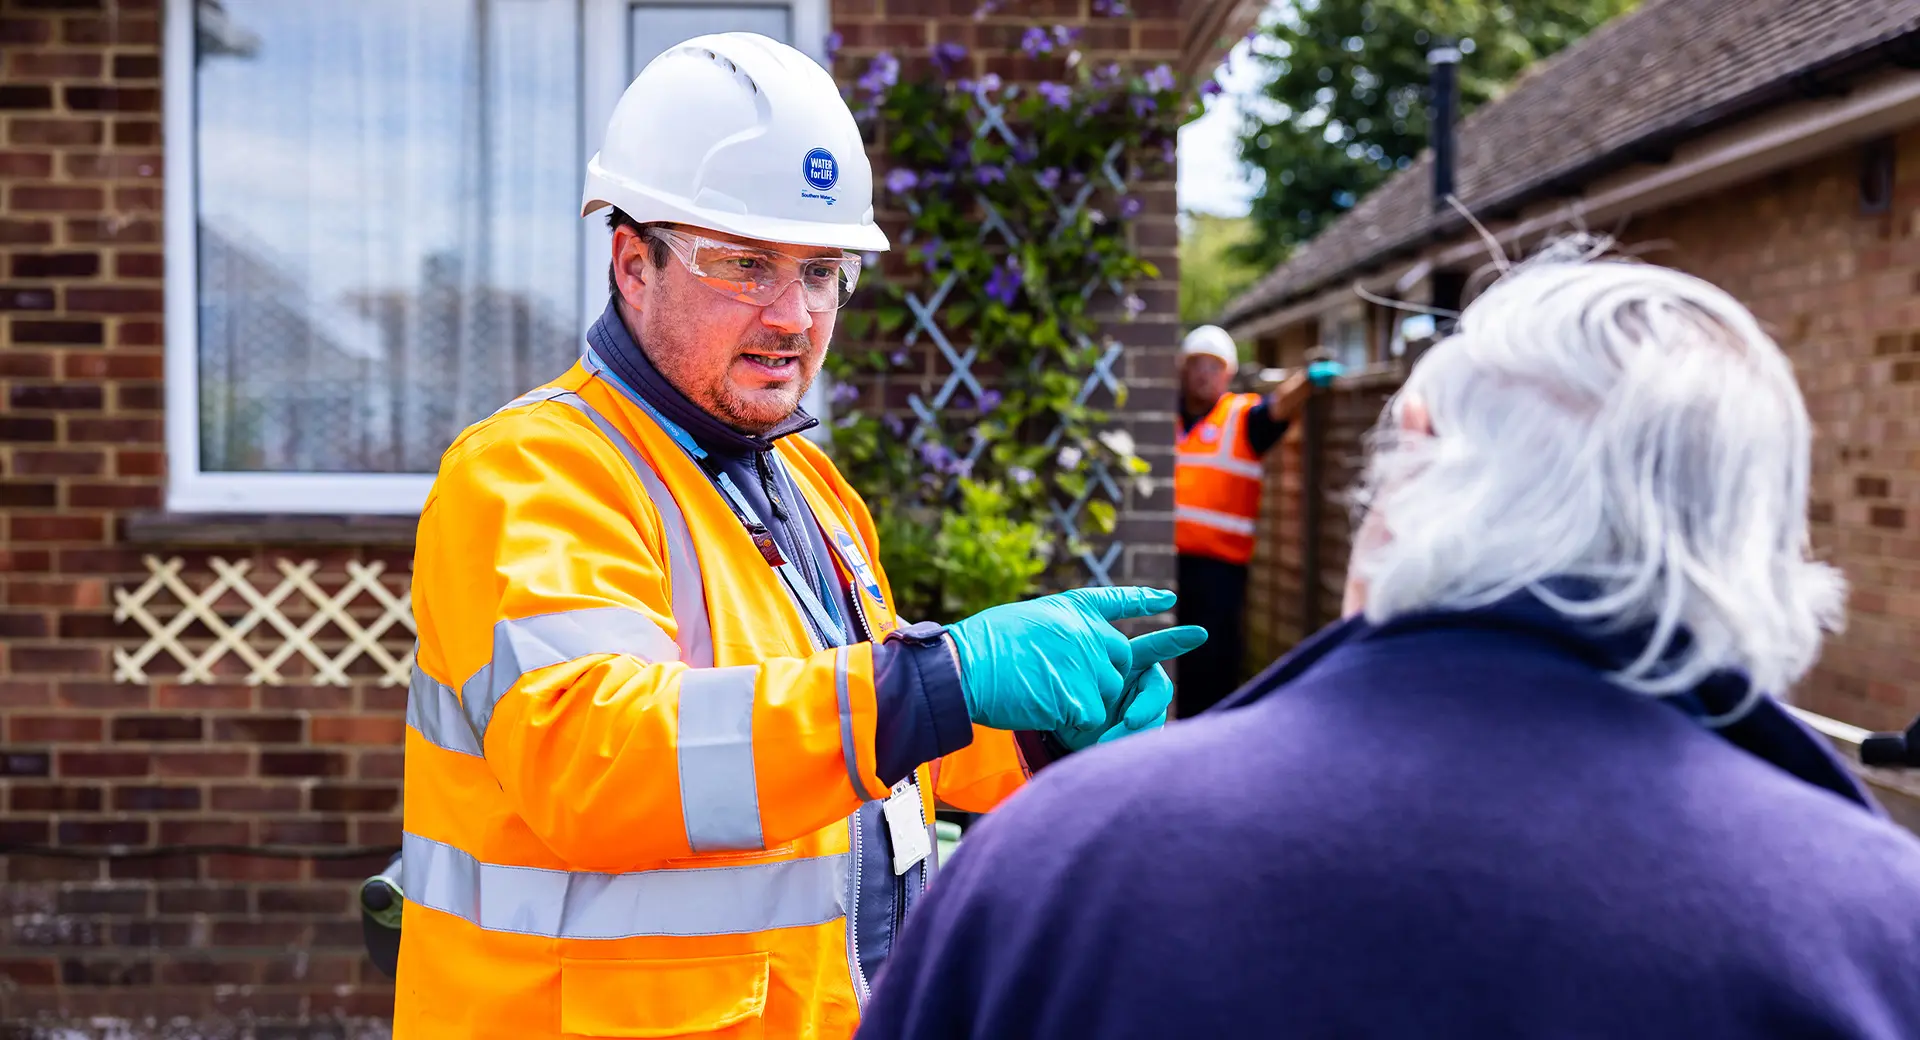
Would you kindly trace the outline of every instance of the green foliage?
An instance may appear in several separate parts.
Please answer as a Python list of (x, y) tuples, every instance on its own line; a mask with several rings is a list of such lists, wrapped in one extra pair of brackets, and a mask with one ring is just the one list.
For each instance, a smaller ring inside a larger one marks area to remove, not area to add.
[(1255, 54), (1271, 75), (1258, 100), (1251, 104), (1241, 140), (1241, 158), (1263, 173), (1264, 181), (1251, 206), (1257, 235), (1237, 252), (1263, 270), (1279, 262), (1395, 172), (1408, 166), (1426, 144), (1429, 70), (1425, 54), (1437, 38), (1455, 39), (1464, 55), (1458, 74), (1461, 115), (1490, 99), (1526, 66), (1562, 49), (1602, 23), (1636, 6), (1638, 0), (1304, 0), (1285, 7), (1255, 42)]
[[(936, 70), (953, 65), (957, 47), (942, 45), (926, 78), (901, 79), (897, 60), (883, 55), (861, 78), (855, 106), (891, 168), (880, 180), (912, 219), (894, 243), (913, 270), (863, 289), (864, 305), (843, 313), (841, 343), (829, 357), (829, 369), (841, 382), (881, 376), (906, 362), (900, 343), (929, 350), (926, 334), (914, 327), (909, 301), (927, 301), (951, 274), (954, 284), (937, 309), (937, 324), (958, 352), (978, 351), (974, 371), (990, 389), (980, 401), (961, 389), (915, 437), (916, 416), (854, 412), (834, 423), (835, 462), (875, 509), (884, 561), (904, 616), (950, 619), (1033, 592), (1051, 560), (1061, 560), (1114, 530), (1118, 511), (1091, 476), (1102, 466), (1122, 488), (1148, 471), (1129, 438), (1109, 431), (1103, 397), (1079, 400), (1083, 383), (1108, 348), (1102, 319), (1135, 315), (1144, 305), (1124, 287), (1158, 273), (1130, 245), (1127, 225), (1144, 207), (1124, 186), (1142, 172), (1170, 178), (1178, 91), (1166, 66), (1133, 76), (1112, 65), (1095, 70), (1068, 53), (1071, 81), (1027, 86), (947, 78)], [(1074, 30), (1034, 26), (1022, 49), (1068, 52)], [(1052, 525), (1053, 508), (1067, 509), (1090, 487), (1092, 492), (1067, 533)], [(1004, 133), (987, 114), (1002, 109)]]
[[(944, 513), (931, 556), (934, 571), (938, 576), (940, 609), (936, 620), (954, 621), (991, 607), (1030, 596), (1038, 587), (1038, 580), (1048, 565), (1048, 545), (1044, 529), (1037, 520), (1015, 520), (1010, 516), (1009, 502), (1001, 486), (964, 480), (959, 482), (958, 508)], [(922, 550), (907, 549), (908, 558)]]
[(1189, 327), (1214, 321), (1225, 305), (1262, 274), (1262, 268), (1246, 262), (1239, 254), (1253, 239), (1253, 223), (1248, 217), (1224, 217), (1202, 213), (1186, 215), (1180, 245), (1180, 271), (1179, 304), (1181, 322)]

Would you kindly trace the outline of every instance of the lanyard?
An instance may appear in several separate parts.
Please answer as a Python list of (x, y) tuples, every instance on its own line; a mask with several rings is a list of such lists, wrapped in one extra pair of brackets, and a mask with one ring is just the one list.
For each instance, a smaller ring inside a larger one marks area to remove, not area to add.
[(849, 640), (835, 612), (830, 612), (810, 582), (780, 550), (769, 529), (728, 474), (718, 466), (685, 429), (674, 422), (607, 368), (590, 348), (584, 357), (586, 368), (596, 376), (605, 378), (651, 417), (699, 467), (721, 494), (764, 558), (782, 579), (791, 597), (799, 603), (812, 623), (810, 634), (820, 649), (848, 644)]

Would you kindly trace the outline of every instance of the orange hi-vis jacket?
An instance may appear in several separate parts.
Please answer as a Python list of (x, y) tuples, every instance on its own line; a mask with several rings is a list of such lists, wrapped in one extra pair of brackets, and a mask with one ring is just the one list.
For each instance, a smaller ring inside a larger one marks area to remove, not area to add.
[(1251, 560), (1262, 489), (1262, 463), (1248, 445), (1244, 426), (1250, 410), (1265, 406), (1260, 394), (1223, 394), (1209, 414), (1178, 439), (1175, 480), (1175, 544), (1177, 553), (1207, 557), (1244, 565)]
[[(413, 596), (419, 643), (407, 713), (403, 858), (405, 904), (395, 1006), (397, 1039), (598, 1037), (843, 1038), (854, 1033), (871, 978), (862, 936), (895, 934), (907, 900), (903, 886), (935, 865), (896, 877), (887, 786), (876, 773), (875, 644), (824, 646), (786, 586), (698, 464), (590, 355), (553, 384), (526, 395), (464, 432), (449, 450), (420, 521)], [(820, 524), (870, 641), (897, 628), (869, 511), (822, 453), (799, 437), (778, 440), (775, 454)], [(1027, 776), (1012, 733), (974, 727), (972, 744), (916, 769), (892, 791), (918, 828), (931, 824), (935, 803), (987, 812)]]

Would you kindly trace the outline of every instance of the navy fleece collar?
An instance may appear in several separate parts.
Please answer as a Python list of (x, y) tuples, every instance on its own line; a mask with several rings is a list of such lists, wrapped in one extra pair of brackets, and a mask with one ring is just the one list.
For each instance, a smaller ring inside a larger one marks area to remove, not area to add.
[(588, 330), (588, 341), (608, 367), (634, 390), (693, 436), (700, 446), (713, 454), (738, 457), (771, 450), (778, 439), (816, 427), (819, 421), (800, 408), (765, 435), (753, 435), (742, 432), (692, 403), (659, 372), (642, 349), (635, 343), (621, 319), (615, 302), (611, 298), (605, 311)]
[[(1420, 613), (1394, 618), (1377, 627), (1360, 616), (1343, 619), (1315, 633), (1210, 711), (1230, 710), (1249, 705), (1293, 681), (1329, 655), (1358, 644), (1424, 632), (1444, 631), (1469, 640), (1492, 636), (1501, 642), (1477, 644), (1497, 652), (1574, 657), (1600, 671), (1614, 671), (1634, 659), (1645, 645), (1644, 631), (1605, 633), (1571, 622), (1530, 593), (1524, 592), (1476, 610)], [(1770, 697), (1761, 697), (1739, 719), (1711, 730), (1729, 741), (1808, 783), (1832, 791), (1880, 816), (1886, 814), (1849, 771), (1832, 747)], [(1659, 699), (1694, 718), (1724, 715), (1740, 707), (1751, 687), (1744, 675), (1717, 672), (1686, 693)]]

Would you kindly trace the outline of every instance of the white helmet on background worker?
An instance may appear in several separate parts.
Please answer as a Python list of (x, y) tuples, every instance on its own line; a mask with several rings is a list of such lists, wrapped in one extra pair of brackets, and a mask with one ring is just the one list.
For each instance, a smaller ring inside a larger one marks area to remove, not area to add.
[(1184, 339), (1180, 353), (1182, 364), (1188, 357), (1201, 356), (1215, 357), (1222, 361), (1230, 368), (1236, 368), (1239, 363), (1238, 349), (1230, 334), (1220, 326), (1204, 325), (1191, 330)]
[(625, 90), (607, 125), (602, 145), (587, 165), (581, 216), (615, 205), (639, 223), (674, 223), (778, 243), (860, 251), (888, 250), (890, 241), (874, 220), (872, 171), (858, 127), (829, 72), (799, 50), (758, 34), (736, 32), (699, 36), (666, 50), (648, 64)]

